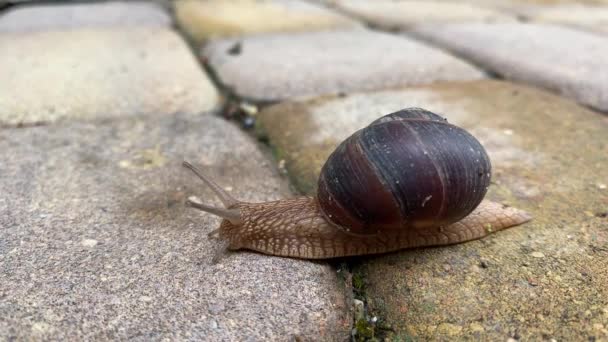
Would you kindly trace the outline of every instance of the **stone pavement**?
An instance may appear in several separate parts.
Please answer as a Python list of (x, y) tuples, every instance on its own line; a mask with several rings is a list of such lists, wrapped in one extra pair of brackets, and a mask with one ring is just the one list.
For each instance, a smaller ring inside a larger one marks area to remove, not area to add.
[[(227, 1), (175, 0), (89, 3), (29, 3), (2, 7), (0, 18), (0, 340), (105, 340), (109, 339), (254, 341), (435, 340), (608, 340), (608, 127), (607, 30), (601, 18), (608, 10), (606, 0), (570, 1), (378, 1), (374, 7), (365, 1), (241, 0)], [(207, 237), (221, 220), (183, 206), (191, 194), (212, 205), (218, 202), (208, 188), (179, 165), (184, 158), (204, 168), (218, 183), (240, 200), (259, 202), (315, 192), (317, 176), (326, 158), (340, 141), (383, 114), (413, 105), (439, 112), (480, 139), (493, 161), (493, 179), (488, 198), (532, 212), (533, 222), (475, 241), (449, 247), (416, 249), (378, 256), (314, 262), (274, 257), (248, 252), (222, 253), (218, 242)], [(255, 134), (242, 129), (240, 119), (257, 121)]]

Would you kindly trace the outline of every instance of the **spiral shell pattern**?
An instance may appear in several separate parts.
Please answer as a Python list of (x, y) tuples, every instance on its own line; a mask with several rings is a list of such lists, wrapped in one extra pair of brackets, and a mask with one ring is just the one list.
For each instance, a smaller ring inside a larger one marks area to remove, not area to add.
[(491, 165), (488, 155), (479, 141), (463, 129), (448, 123), (445, 119), (438, 115), (420, 108), (408, 108), (382, 117), (352, 135), (339, 145), (322, 168), (319, 179), (317, 196), (321, 209), (327, 220), (344, 230), (357, 234), (377, 234), (380, 230), (415, 229), (445, 225), (458, 221), (473, 211), (485, 197), (491, 176)]

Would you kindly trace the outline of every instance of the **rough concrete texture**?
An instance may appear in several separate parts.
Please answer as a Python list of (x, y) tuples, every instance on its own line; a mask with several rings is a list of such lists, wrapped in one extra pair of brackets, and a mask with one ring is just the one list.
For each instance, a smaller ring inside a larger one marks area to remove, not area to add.
[[(506, 10), (510, 10), (517, 14), (521, 11), (526, 11), (533, 8), (557, 6), (572, 4), (582, 4), (595, 5), (608, 4), (608, 1), (604, 0), (466, 0), (467, 3), (472, 3)], [(463, 0), (447, 0), (454, 2), (460, 2)]]
[(375, 26), (385, 29), (407, 29), (413, 25), (422, 23), (426, 24), (452, 22), (479, 22), (514, 21), (515, 19), (512, 15), (493, 9), (473, 4), (456, 2), (412, 0), (399, 2), (388, 0), (375, 1), (361, 0), (345, 0), (337, 2), (337, 7), (349, 14), (358, 17)]
[[(535, 8), (565, 5), (572, 4), (597, 5), (604, 5), (608, 4), (608, 0), (429, 0), (432, 1), (438, 1), (448, 3), (463, 4), (461, 3), (469, 4), (486, 8), (492, 8), (501, 12), (509, 12), (513, 14), (519, 14)], [(331, 8), (332, 7), (337, 7), (343, 3), (349, 2), (349, 0), (314, 0), (314, 2), (320, 3)], [(410, 0), (399, 0), (394, 2), (408, 1)], [(359, 0), (351, 0), (354, 1), (361, 1)]]
[(416, 35), (448, 49), (463, 57), (468, 59), (507, 78), (543, 87), (557, 92), (585, 104), (604, 111), (608, 111), (608, 77), (597, 70), (608, 70), (608, 38), (598, 35), (568, 28), (549, 25), (521, 24), (479, 24), (425, 25), (413, 30)]
[(608, 33), (608, 6), (593, 6), (578, 4), (568, 4), (559, 6), (541, 7), (528, 11), (526, 17), (531, 21), (547, 23), (553, 23), (565, 25), (587, 29), (593, 31)]
[(445, 115), (452, 122), (468, 130), (484, 144), (493, 162), (493, 182), (489, 192), (489, 198), (529, 211), (535, 217), (532, 222), (477, 241), (448, 247), (411, 250), (368, 259), (356, 272), (364, 275), (367, 301), (372, 313), (384, 319), (380, 325), (392, 329), (383, 332), (395, 340), (519, 340), (608, 340), (608, 222), (606, 217), (608, 205), (608, 146), (605, 139), (608, 123), (607, 117), (579, 106), (572, 102), (537, 89), (497, 81), (478, 81), (463, 83), (446, 83), (431, 86), (321, 99), (310, 102), (280, 104), (260, 113), (261, 124), (280, 153), (288, 158), (301, 148), (300, 154), (294, 156), (306, 162), (291, 164), (291, 177), (304, 177), (301, 183), (314, 184), (322, 160), (335, 146), (337, 140), (381, 115), (405, 106), (420, 106)]
[(256, 101), (274, 101), (296, 97), (307, 97), (330, 93), (339, 93), (375, 89), (399, 85), (425, 84), (440, 80), (467, 80), (484, 78), (484, 74), (469, 64), (439, 50), (406, 38), (384, 33), (362, 30), (300, 33), (296, 34), (272, 34), (255, 36), (239, 39), (224, 39), (211, 42), (203, 49), (202, 54), (224, 85), (240, 97)]
[(167, 27), (171, 25), (171, 18), (159, 5), (149, 2), (141, 2), (111, 1), (99, 3), (59, 3), (31, 4), (14, 7), (0, 14), (0, 32), (16, 32), (73, 29), (85, 27), (148, 26), (155, 27)]
[(106, 122), (85, 122), (60, 125), (0, 130), (0, 225), (0, 340), (165, 340), (247, 341), (288, 340), (343, 340), (349, 336), (350, 321), (346, 315), (345, 286), (331, 267), (326, 264), (240, 252), (227, 253), (216, 265), (212, 262), (219, 245), (206, 235), (219, 226), (219, 219), (184, 206), (185, 197), (195, 194), (212, 205), (220, 203), (194, 175), (181, 167), (181, 161), (187, 159), (200, 166), (237, 198), (250, 201), (265, 201), (290, 195), (271, 164), (251, 139), (231, 124), (211, 116), (190, 115), (126, 117)]
[(200, 43), (214, 37), (237, 36), (270, 32), (292, 32), (361, 27), (360, 23), (343, 15), (318, 5), (299, 0), (261, 0), (212, 1), (190, 0), (179, 0), (173, 3), (178, 24), (189, 36), (195, 42)]
[(85, 29), (70, 31), (24, 33), (0, 33), (0, 95), (0, 125), (20, 125), (54, 121), (67, 118), (117, 117), (136, 114), (185, 112), (195, 114), (215, 110), (219, 105), (219, 95), (183, 40), (174, 32), (165, 28), (124, 28), (115, 30), (103, 29)]

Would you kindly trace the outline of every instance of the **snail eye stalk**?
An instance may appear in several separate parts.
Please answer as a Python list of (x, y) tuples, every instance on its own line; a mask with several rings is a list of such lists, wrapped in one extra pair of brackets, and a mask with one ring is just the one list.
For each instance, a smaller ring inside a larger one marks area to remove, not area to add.
[(225, 208), (219, 208), (200, 203), (189, 198), (186, 202), (189, 206), (221, 217), (228, 220), (233, 224), (242, 224), (240, 212), (238, 209), (230, 209), (240, 203), (217, 184), (207, 177), (198, 169), (185, 160), (182, 165), (190, 170), (194, 173), (213, 191), (223, 204)]
[(218, 216), (228, 220), (233, 224), (236, 225), (242, 224), (242, 221), (240, 213), (238, 209), (232, 209), (218, 208), (207, 205), (202, 203), (196, 202), (189, 198), (186, 202), (189, 206)]

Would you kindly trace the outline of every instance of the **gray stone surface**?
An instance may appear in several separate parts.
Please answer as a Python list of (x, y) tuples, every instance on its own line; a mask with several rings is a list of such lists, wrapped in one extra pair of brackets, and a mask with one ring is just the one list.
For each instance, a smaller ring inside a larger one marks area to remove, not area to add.
[(366, 0), (344, 0), (337, 2), (336, 7), (352, 15), (360, 18), (378, 27), (386, 29), (407, 29), (413, 25), (422, 23), (426, 24), (454, 22), (494, 22), (515, 21), (514, 16), (496, 9), (463, 2), (430, 1), (424, 0), (411, 0), (403, 1), (381, 0), (372, 1)]
[(156, 113), (170, 114), (180, 112), (195, 114), (212, 111), (219, 107), (219, 94), (182, 38), (169, 28), (139, 28), (103, 29), (86, 29), (67, 31), (16, 33), (0, 33), (0, 109), (0, 126), (36, 124), (70, 118), (82, 119), (115, 117)]
[(608, 38), (595, 34), (573, 29), (550, 25), (532, 24), (454, 24), (452, 25), (425, 25), (415, 29), (416, 35), (448, 49), (460, 56), (468, 59), (509, 79), (525, 82), (552, 90), (585, 104), (604, 111), (608, 111), (608, 73), (598, 71), (608, 69)]
[(184, 32), (196, 43), (200, 43), (215, 37), (239, 36), (272, 32), (295, 32), (340, 29), (362, 27), (361, 23), (337, 12), (309, 2), (300, 0), (242, 0), (220, 1), (190, 0), (177, 0), (173, 3), (177, 22)]
[(319, 32), (292, 34), (272, 34), (255, 36), (238, 39), (226, 39), (213, 41), (203, 48), (202, 54), (217, 74), (222, 83), (240, 97), (257, 101), (273, 101), (296, 97), (308, 97), (324, 94), (376, 89), (399, 85), (424, 84), (445, 80), (467, 80), (484, 78), (484, 74), (469, 64), (439, 50), (400, 36), (365, 30), (346, 30), (344, 31)]
[(452, 2), (465, 2), (494, 8), (511, 12), (515, 14), (524, 14), (528, 11), (537, 8), (547, 8), (557, 6), (578, 4), (589, 5), (597, 5), (608, 4), (608, 1), (604, 0), (463, 0), (445, 0)]
[(582, 28), (593, 31), (608, 33), (608, 6), (596, 6), (577, 4), (566, 4), (558, 6), (553, 6), (536, 8), (528, 11), (525, 15), (531, 21), (546, 23), (553, 23)]
[(141, 1), (109, 1), (111, 2), (88, 3), (54, 3), (30, 4), (14, 7), (0, 14), (0, 32), (16, 32), (73, 29), (85, 27), (147, 26), (154, 27), (167, 27), (171, 25), (171, 18), (161, 7), (154, 3)]
[(209, 174), (238, 198), (251, 201), (264, 201), (290, 195), (285, 184), (277, 175), (274, 168), (252, 139), (231, 124), (211, 116), (178, 116), (132, 117), (101, 122), (87, 122), (0, 130), (0, 280), (0, 340), (195, 340), (218, 341), (317, 340), (343, 340), (348, 337), (350, 322), (345, 313), (344, 283), (338, 279), (335, 270), (326, 264), (241, 252), (229, 253), (216, 264), (211, 263), (217, 246), (206, 234), (218, 226), (219, 219), (183, 206), (184, 199), (193, 193), (213, 205), (218, 203), (209, 190), (180, 164), (184, 158), (202, 166)]

